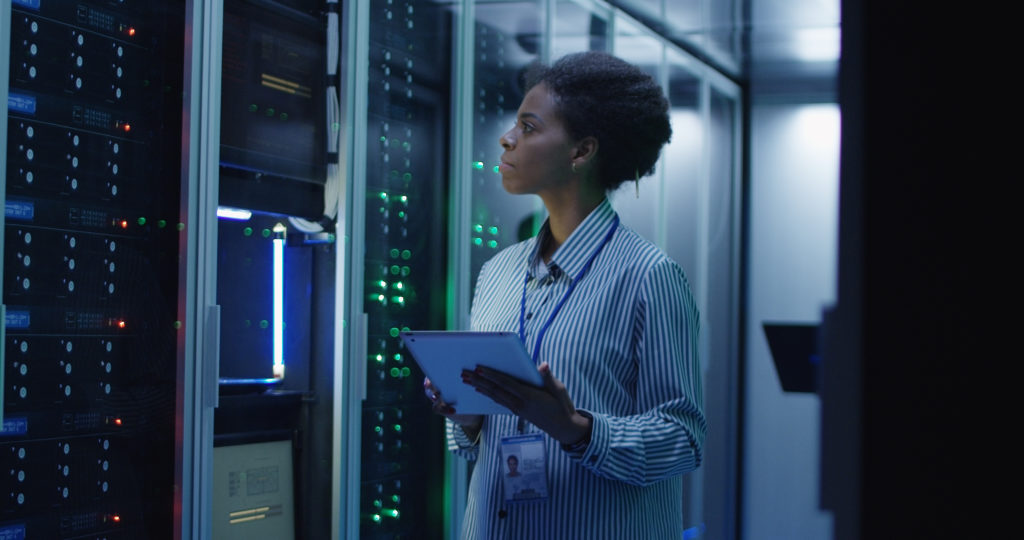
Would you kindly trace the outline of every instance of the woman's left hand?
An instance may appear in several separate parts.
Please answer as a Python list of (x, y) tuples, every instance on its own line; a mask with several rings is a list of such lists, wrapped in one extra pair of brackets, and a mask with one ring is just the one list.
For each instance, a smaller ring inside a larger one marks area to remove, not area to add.
[(479, 392), (485, 395), (541, 429), (563, 444), (572, 444), (590, 437), (591, 420), (577, 412), (563, 383), (554, 377), (546, 361), (537, 368), (543, 380), (543, 387), (536, 387), (496, 370), (482, 366), (473, 371), (463, 369), (462, 376), (463, 382), (472, 386)]

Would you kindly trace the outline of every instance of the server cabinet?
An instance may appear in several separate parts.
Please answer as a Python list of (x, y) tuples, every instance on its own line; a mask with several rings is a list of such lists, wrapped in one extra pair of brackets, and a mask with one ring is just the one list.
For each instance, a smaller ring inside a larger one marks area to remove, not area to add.
[(448, 147), (450, 107), (452, 7), (442, 2), (396, 2), (376, 0), (350, 5), (350, 37), (354, 75), (350, 87), (352, 155), (348, 216), (348, 334), (352, 339), (348, 352), (354, 396), (347, 401), (347, 501), (341, 520), (343, 538), (436, 538), (442, 535), (445, 479), (442, 418), (432, 413), (422, 390), (423, 374), (401, 344), (399, 331), (444, 328), (447, 303), (447, 239)]
[(217, 113), (217, 123), (208, 127), (217, 142), (216, 203), (215, 265), (208, 269), (214, 281), (219, 314), (217, 360), (218, 403), (213, 420), (209, 524), (214, 538), (263, 539), (330, 538), (332, 515), (332, 465), (335, 290), (334, 281), (336, 246), (333, 221), (337, 216), (337, 138), (339, 120), (330, 115), (337, 110), (337, 71), (329, 63), (338, 56), (337, 3), (314, 0), (226, 0), (217, 8), (222, 15), (222, 48), (217, 52), (219, 91), (210, 105)]
[(9, 54), (0, 55), (9, 76), (5, 116), (5, 198), (3, 258), (4, 347), (0, 373), (3, 426), (0, 437), (0, 536), (7, 538), (171, 538), (177, 530), (181, 499), (182, 428), (175, 423), (182, 398), (179, 382), (185, 353), (183, 279), (185, 239), (189, 225), (182, 201), (182, 114), (185, 2), (48, 2), (44, 0), (20, 0), (1, 4), (10, 23)]

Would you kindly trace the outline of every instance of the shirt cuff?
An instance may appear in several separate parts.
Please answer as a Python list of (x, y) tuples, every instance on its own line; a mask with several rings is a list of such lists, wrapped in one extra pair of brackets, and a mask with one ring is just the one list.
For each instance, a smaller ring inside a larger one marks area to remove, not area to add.
[(569, 454), (571, 458), (575, 459), (588, 468), (595, 468), (602, 460), (603, 448), (607, 448), (608, 430), (609, 432), (606, 416), (592, 413), (578, 408), (577, 412), (590, 418), (592, 425), (589, 441), (574, 448), (570, 448), (563, 444), (563, 449)]
[[(470, 449), (476, 446), (479, 441), (479, 433), (476, 440), (471, 440), (460, 425), (449, 419), (446, 419), (447, 427), (447, 433), (449, 440), (449, 445), (450, 449)], [(451, 448), (451, 443), (454, 443), (455, 448)]]
[(609, 435), (610, 429), (606, 415), (591, 413), (592, 427), (590, 442), (582, 453), (579, 458), (580, 463), (588, 469), (597, 470), (604, 461), (606, 450), (609, 446)]

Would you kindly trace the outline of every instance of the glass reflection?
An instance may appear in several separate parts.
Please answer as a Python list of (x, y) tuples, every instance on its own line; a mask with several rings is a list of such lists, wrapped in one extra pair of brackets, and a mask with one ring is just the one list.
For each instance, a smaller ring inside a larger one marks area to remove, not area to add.
[(482, 2), (476, 3), (474, 78), (473, 95), (474, 102), (472, 126), (473, 136), (471, 163), (472, 177), (471, 193), (470, 270), (473, 284), (483, 264), (499, 250), (534, 235), (543, 219), (539, 198), (510, 196), (503, 188), (497, 168), (502, 150), (498, 138), (514, 124), (515, 116), (523, 96), (522, 77), (529, 63), (540, 60), (542, 52), (543, 2), (537, 1)]
[[(626, 182), (609, 197), (613, 206), (620, 216), (623, 223), (633, 229), (646, 239), (659, 243), (659, 224), (663, 211), (662, 204), (662, 176), (663, 164), (659, 163), (651, 176), (640, 179), (638, 183)], [(638, 66), (657, 80), (661, 80), (660, 71), (664, 46), (662, 41), (629, 19), (619, 18), (615, 24), (615, 55)]]

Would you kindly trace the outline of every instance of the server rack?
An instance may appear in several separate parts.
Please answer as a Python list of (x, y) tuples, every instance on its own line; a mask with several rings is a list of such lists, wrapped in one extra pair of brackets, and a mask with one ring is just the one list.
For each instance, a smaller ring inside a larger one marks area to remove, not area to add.
[(448, 247), (446, 241), (449, 92), (451, 76), (451, 11), (443, 3), (378, 1), (351, 4), (349, 29), (355, 65), (350, 97), (354, 131), (349, 196), (347, 265), (351, 270), (346, 309), (353, 339), (348, 353), (354, 394), (347, 402), (347, 485), (358, 485), (358, 492), (350, 491), (341, 519), (345, 537), (380, 538), (438, 537), (442, 534), (444, 474), (441, 418), (431, 413), (422, 391), (423, 374), (402, 347), (398, 334), (405, 329), (443, 329), (447, 304), (445, 261)]
[(185, 3), (50, 2), (19, 0), (1, 5), (10, 45), (2, 67), (9, 76), (3, 119), (6, 129), (3, 301), (5, 305), (0, 445), (1, 474), (0, 535), (18, 538), (159, 538), (174, 535), (180, 498), (183, 431), (175, 423), (183, 398), (180, 380), (186, 344), (183, 291), (189, 219), (182, 203), (182, 112)]

